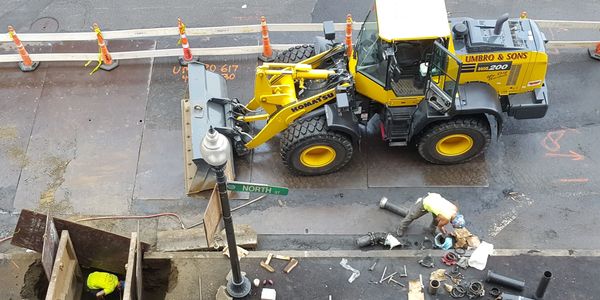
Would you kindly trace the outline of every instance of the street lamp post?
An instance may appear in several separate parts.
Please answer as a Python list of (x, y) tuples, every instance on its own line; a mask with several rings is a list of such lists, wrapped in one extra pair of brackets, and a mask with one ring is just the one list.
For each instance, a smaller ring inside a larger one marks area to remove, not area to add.
[(249, 294), (251, 287), (249, 279), (242, 275), (237, 251), (237, 247), (230, 207), (226, 186), (225, 166), (227, 161), (227, 157), (230, 152), (230, 144), (228, 139), (211, 127), (202, 142), (200, 150), (203, 158), (212, 168), (216, 175), (217, 184), (221, 203), (223, 218), (226, 234), (232, 273), (232, 278), (227, 281), (227, 291), (229, 295), (235, 298), (242, 298)]

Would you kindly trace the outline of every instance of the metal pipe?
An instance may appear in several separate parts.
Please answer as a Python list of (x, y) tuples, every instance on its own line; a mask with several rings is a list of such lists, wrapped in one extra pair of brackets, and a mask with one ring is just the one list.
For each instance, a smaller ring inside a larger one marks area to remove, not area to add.
[(359, 248), (360, 248), (368, 246), (373, 245), (373, 240), (371, 235), (365, 235), (360, 237), (356, 240), (356, 243)]
[(543, 299), (544, 295), (549, 283), (552, 278), (552, 272), (548, 271), (545, 271), (539, 283), (534, 296), (534, 299), (538, 300)]
[(507, 287), (520, 291), (523, 291), (525, 286), (525, 282), (495, 273), (493, 271), (489, 270), (487, 274), (486, 281), (486, 282), (490, 283), (494, 283)]
[(430, 281), (428, 289), (429, 294), (434, 295), (436, 295), (438, 291), (440, 284), (440, 282), (439, 281), (434, 279)]
[(385, 209), (391, 212), (399, 215), (403, 217), (404, 217), (408, 214), (408, 210), (404, 208), (389, 202), (387, 197), (382, 197), (379, 203), (380, 208)]

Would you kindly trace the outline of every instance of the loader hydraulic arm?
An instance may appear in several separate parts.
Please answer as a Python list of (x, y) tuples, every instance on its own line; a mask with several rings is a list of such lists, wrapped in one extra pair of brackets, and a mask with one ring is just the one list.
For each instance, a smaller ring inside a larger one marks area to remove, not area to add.
[(267, 63), (257, 67), (255, 84), (254, 97), (246, 106), (247, 111), (254, 111), (261, 107), (265, 114), (251, 114), (237, 117), (237, 121), (252, 122), (260, 120), (269, 120), (263, 129), (245, 146), (249, 149), (255, 148), (267, 141), (278, 133), (284, 130), (295, 120), (301, 116), (321, 106), (335, 98), (335, 89), (329, 89), (306, 99), (298, 99), (296, 88), (304, 89), (304, 80), (328, 80), (330, 76), (337, 74), (334, 70), (313, 69), (311, 65), (304, 64)]
[(316, 79), (326, 79), (331, 75), (335, 74), (335, 71), (328, 70), (312, 69), (311, 65), (303, 64), (268, 63), (258, 67), (257, 66), (255, 83), (254, 98), (245, 106), (249, 110), (255, 110), (261, 107), (270, 116), (282, 107), (298, 101), (296, 94), (295, 82), (298, 81), (301, 88), (305, 79), (313, 80)]

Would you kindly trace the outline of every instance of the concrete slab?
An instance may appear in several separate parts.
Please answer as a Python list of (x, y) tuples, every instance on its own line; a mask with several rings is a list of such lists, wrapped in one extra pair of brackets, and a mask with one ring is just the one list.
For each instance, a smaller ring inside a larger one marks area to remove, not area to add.
[[(76, 212), (84, 214), (117, 214), (127, 211), (132, 194), (146, 104), (150, 68), (149, 59), (136, 62), (121, 62), (121, 66), (109, 73), (100, 71), (90, 76), (90, 68), (85, 68), (79, 63), (68, 63), (52, 64), (47, 75), (27, 154), (30, 163), (24, 167), (15, 199), (15, 208), (34, 208), (61, 213)], [(155, 41), (116, 41), (108, 44), (115, 51), (154, 48)], [(57, 51), (72, 51), (76, 46), (72, 43), (56, 45)], [(79, 51), (94, 51), (92, 45)]]

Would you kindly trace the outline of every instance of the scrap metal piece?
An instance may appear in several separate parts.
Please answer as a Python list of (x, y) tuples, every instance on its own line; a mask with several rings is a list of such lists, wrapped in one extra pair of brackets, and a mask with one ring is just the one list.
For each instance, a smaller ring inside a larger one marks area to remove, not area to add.
[(404, 272), (398, 275), (401, 277), (406, 277), (408, 276), (407, 272), (406, 265), (403, 265), (403, 268)]
[(489, 290), (489, 294), (494, 297), (497, 297), (501, 295), (502, 293), (498, 288), (494, 287)]
[(292, 258), (284, 268), (283, 271), (284, 273), (289, 274), (298, 264), (298, 260), (293, 258)]
[(265, 261), (266, 264), (269, 265), (271, 261), (272, 257), (273, 259), (273, 254), (271, 253), (269, 253)]
[(441, 261), (445, 264), (449, 266), (457, 265), (455, 264), (459, 261), (458, 255), (452, 252), (447, 252), (442, 256)]
[(380, 283), (382, 283), (387, 270), (387, 266), (385, 266), (379, 282)]
[(451, 297), (456, 298), (460, 298), (464, 297), (467, 293), (467, 291), (465, 287), (459, 284), (455, 285), (457, 286), (454, 286), (450, 293), (449, 293)]
[(440, 286), (440, 281), (436, 280), (430, 280), (429, 286), (428, 289), (429, 294), (434, 295), (436, 295)]
[[(534, 296), (535, 299), (543, 299), (545, 293), (549, 283), (552, 278), (552, 272), (548, 271), (545, 271), (539, 283), (535, 293)], [(600, 45), (599, 48), (600, 50)]]
[(373, 271), (378, 261), (376, 261), (373, 263), (374, 264), (370, 266), (368, 270), (371, 271)]
[(481, 297), (485, 294), (484, 287), (483, 283), (482, 283), (478, 281), (474, 281), (469, 285), (468, 292), (469, 299), (472, 299)]
[(420, 260), (417, 262), (421, 265), (425, 267), (432, 268), (434, 267), (434, 262), (432, 256), (428, 254)]
[(389, 279), (394, 278), (392, 277), (398, 273), (396, 272), (395, 272), (391, 274), (382, 279), (382, 282), (387, 280), (389, 284)]
[(402, 287), (407, 287), (402, 283), (397, 281), (392, 278), (391, 278), (388, 280)]
[(287, 256), (279, 255), (275, 255), (273, 258), (277, 259), (282, 260), (290, 261), (291, 259), (291, 257)]
[(265, 263), (265, 261), (261, 261), (260, 264), (261, 267), (270, 272), (273, 273), (275, 272), (275, 269), (271, 266), (270, 265)]
[(342, 258), (341, 262), (340, 260), (340, 265), (344, 268), (354, 273), (349, 277), (348, 282), (351, 283), (357, 278), (360, 276), (360, 271), (354, 268), (347, 264), (347, 262), (348, 262), (346, 258)]
[(492, 272), (494, 271), (488, 270), (487, 276), (485, 281), (489, 283), (493, 283), (497, 284), (514, 289), (518, 291), (523, 291), (525, 287), (525, 282), (512, 278), (502, 275)]

